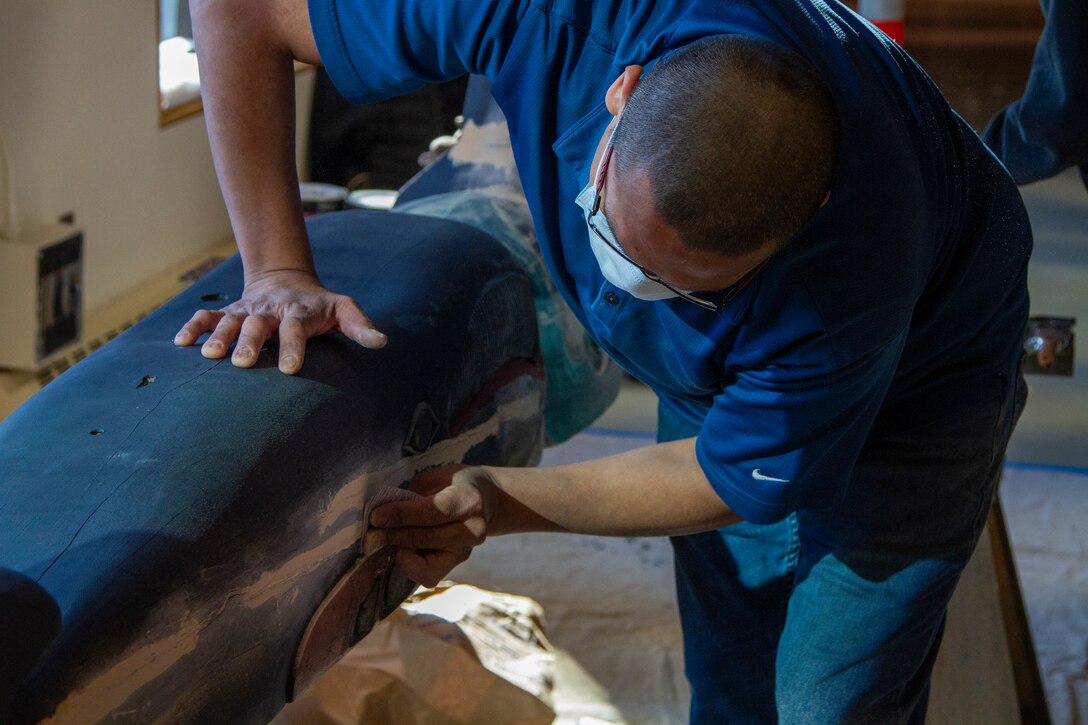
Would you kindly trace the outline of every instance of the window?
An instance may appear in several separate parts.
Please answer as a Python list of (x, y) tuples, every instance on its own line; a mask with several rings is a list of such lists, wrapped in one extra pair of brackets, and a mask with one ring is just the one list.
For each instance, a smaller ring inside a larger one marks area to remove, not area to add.
[(189, 10), (188, 0), (159, 0), (159, 36), (158, 51), (160, 122), (164, 125), (197, 112), (201, 110), (198, 66), (192, 38), (192, 25)]

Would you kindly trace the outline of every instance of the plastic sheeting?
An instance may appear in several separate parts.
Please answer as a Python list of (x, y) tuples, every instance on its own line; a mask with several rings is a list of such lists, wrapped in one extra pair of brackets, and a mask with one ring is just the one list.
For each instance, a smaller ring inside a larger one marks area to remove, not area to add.
[[(555, 725), (658, 725), (687, 723), (690, 691), (683, 674), (682, 639), (675, 596), (672, 550), (666, 538), (609, 538), (556, 533), (536, 533), (490, 538), (450, 574), (450, 579), (530, 597), (542, 605), (548, 636), (556, 653), (556, 679), (551, 701), (557, 715)], [(553, 466), (615, 454), (653, 443), (653, 436), (591, 429), (561, 445), (545, 451), (540, 465)]]
[(1088, 560), (1088, 470), (1011, 463), (1007, 466), (1000, 493), (1029, 624), (1053, 722), (1057, 725), (1085, 725), (1088, 721)]

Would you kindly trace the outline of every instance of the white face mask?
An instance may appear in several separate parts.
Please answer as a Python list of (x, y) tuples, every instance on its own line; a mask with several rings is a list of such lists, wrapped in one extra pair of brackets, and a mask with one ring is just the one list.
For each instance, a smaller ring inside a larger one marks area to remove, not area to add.
[[(654, 301), (678, 297), (677, 293), (657, 282), (646, 277), (642, 270), (619, 254), (616, 250), (599, 238), (587, 224), (586, 228), (591, 248), (602, 274), (610, 283), (637, 298), (648, 301)], [(592, 208), (595, 195), (595, 183), (591, 181), (576, 198), (576, 202), (584, 211), (587, 217)], [(613, 245), (619, 246), (603, 214), (599, 213), (593, 218), (600, 232), (608, 236)]]
[[(647, 301), (654, 301), (678, 297), (677, 293), (657, 282), (646, 277), (642, 270), (618, 253), (613, 247), (601, 240), (588, 225), (588, 217), (593, 208), (600, 169), (599, 165), (590, 181), (577, 196), (575, 202), (585, 213), (590, 245), (603, 276), (612, 284), (639, 299)], [(598, 213), (595, 217), (595, 224), (616, 248), (620, 247), (603, 213)]]

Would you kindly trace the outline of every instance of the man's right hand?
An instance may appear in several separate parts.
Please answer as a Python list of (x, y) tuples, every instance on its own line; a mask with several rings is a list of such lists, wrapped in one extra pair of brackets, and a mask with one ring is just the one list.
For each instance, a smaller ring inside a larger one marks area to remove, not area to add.
[(307, 338), (337, 330), (366, 348), (378, 349), (386, 345), (387, 337), (377, 330), (353, 299), (327, 290), (313, 274), (304, 271), (282, 270), (255, 275), (247, 280), (241, 299), (218, 310), (200, 310), (175, 335), (175, 345), (190, 346), (205, 332), (212, 333), (200, 350), (206, 358), (223, 358), (236, 341), (231, 363), (239, 367), (252, 367), (266, 340), (279, 337), (279, 368), (283, 373), (294, 374), (302, 367)]
[(203, 333), (213, 332), (201, 349), (206, 358), (223, 358), (236, 341), (232, 362), (239, 367), (253, 366), (266, 339), (279, 337), (279, 369), (292, 374), (302, 367), (307, 338), (337, 330), (368, 348), (382, 347), (386, 341), (352, 299), (327, 291), (316, 278), (302, 214), (295, 157), (295, 77), (293, 59), (313, 64), (321, 63), (310, 24), (307, 0), (188, 0), (201, 70), (201, 96), (216, 170), (245, 270), (245, 290), (241, 299), (221, 309), (200, 311), (176, 335), (176, 345), (192, 346)]

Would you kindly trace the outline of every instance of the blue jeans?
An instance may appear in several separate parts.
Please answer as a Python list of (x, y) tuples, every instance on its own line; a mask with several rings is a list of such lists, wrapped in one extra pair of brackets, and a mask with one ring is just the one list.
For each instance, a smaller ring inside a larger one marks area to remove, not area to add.
[[(968, 410), (942, 411), (904, 430), (874, 428), (857, 463), (845, 501), (821, 511), (800, 511), (773, 525), (761, 526), (746, 522), (715, 531), (673, 539), (686, 668), (693, 694), (692, 723), (923, 723), (931, 671), (942, 634), (948, 601), (984, 527), (1001, 470), (1005, 447), (1027, 396), (1021, 375), (1010, 381), (995, 374), (990, 396)], [(660, 405), (659, 440), (696, 436), (697, 428)]]

